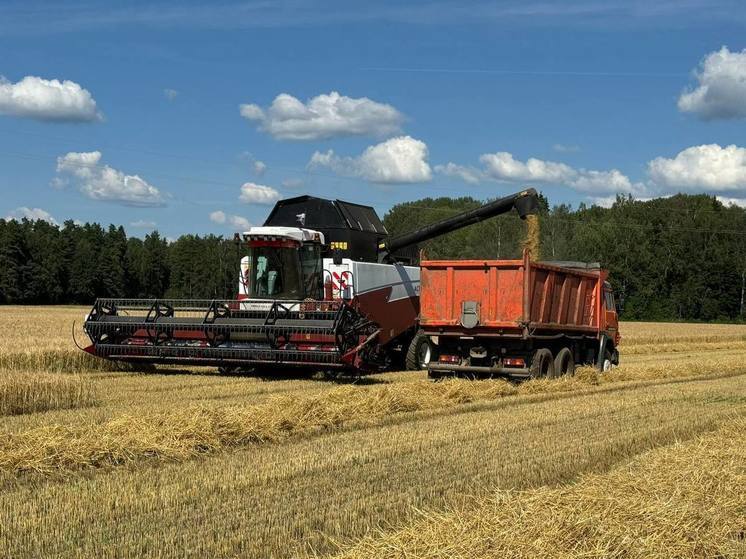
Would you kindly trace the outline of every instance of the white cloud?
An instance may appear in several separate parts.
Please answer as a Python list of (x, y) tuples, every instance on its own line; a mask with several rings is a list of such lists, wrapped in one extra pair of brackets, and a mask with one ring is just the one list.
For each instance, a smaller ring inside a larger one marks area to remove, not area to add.
[(163, 90), (163, 94), (165, 98), (169, 101), (174, 101), (179, 94), (178, 90), (167, 88)]
[(59, 177), (55, 177), (51, 179), (50, 184), (51, 187), (57, 190), (61, 190), (67, 187), (69, 183), (69, 180)]
[(450, 162), (445, 165), (435, 165), (434, 170), (439, 173), (448, 176), (457, 177), (470, 184), (476, 184), (482, 181), (484, 178), (483, 172), (473, 167), (463, 166)]
[(563, 163), (530, 158), (524, 162), (517, 160), (508, 151), (481, 155), (480, 160), (484, 166), (486, 175), (496, 180), (512, 182), (535, 182), (566, 185), (578, 191), (595, 195), (621, 192), (628, 193), (640, 193), (644, 191), (644, 185), (637, 183), (632, 183), (628, 177), (615, 168), (607, 171), (590, 170), (582, 168), (577, 169)]
[(215, 223), (220, 224), (225, 224), (226, 222), (226, 215), (223, 211), (217, 210), (218, 211), (211, 212), (209, 215), (210, 220)]
[(49, 80), (33, 76), (27, 76), (15, 84), (0, 75), (0, 114), (30, 118), (43, 121), (72, 122), (88, 122), (102, 120), (102, 115), (98, 110), (95, 101), (89, 92), (78, 84), (69, 80), (61, 81), (55, 79)]
[(576, 145), (572, 144), (567, 144), (555, 143), (552, 147), (553, 150), (560, 153), (575, 153), (580, 151), (580, 147)]
[(246, 219), (240, 216), (234, 215), (230, 215), (228, 218), (229, 223), (235, 228), (243, 231), (248, 229), (251, 227), (251, 223)]
[(232, 227), (243, 231), (251, 227), (251, 223), (246, 219), (237, 215), (227, 215), (224, 211), (217, 210), (209, 214), (210, 221), (221, 225), (228, 224)]
[(619, 193), (631, 193), (637, 195), (645, 192), (645, 186), (640, 183), (634, 183), (625, 175), (616, 169), (604, 171), (575, 168), (563, 163), (530, 158), (525, 161), (518, 160), (509, 152), (484, 153), (479, 159), (483, 167), (478, 168), (450, 163), (436, 166), (434, 170), (445, 175), (458, 177), (471, 185), (487, 180), (516, 183), (539, 183), (565, 185), (577, 191), (591, 195), (591, 199), (601, 199), (608, 195)]
[(25, 206), (17, 208), (9, 213), (5, 218), (7, 220), (13, 220), (20, 221), (25, 218), (31, 221), (42, 220), (54, 225), (59, 225), (50, 213), (40, 208), (30, 208)]
[(428, 151), (426, 144), (409, 136), (400, 136), (369, 147), (358, 157), (339, 157), (331, 149), (325, 153), (315, 152), (308, 164), (308, 168), (327, 167), (341, 175), (361, 178), (376, 183), (414, 183), (430, 181), (432, 177), (432, 171), (427, 161)]
[(679, 189), (694, 190), (701, 189), (721, 192), (742, 190), (746, 189), (746, 148), (731, 145), (723, 147), (717, 144), (706, 144), (708, 145), (693, 146), (683, 150), (673, 158), (658, 157), (648, 163), (648, 173), (653, 183), (663, 189)]
[(717, 196), (716, 199), (726, 206), (737, 206), (742, 208), (746, 208), (746, 198), (735, 198), (729, 197)]
[(515, 182), (531, 181), (529, 182), (567, 183), (577, 175), (576, 171), (566, 164), (542, 160), (530, 157), (525, 163), (515, 159), (510, 152), (496, 152), (496, 153), (484, 154), (480, 157), (480, 161), (484, 165), (486, 174), (494, 179)]
[(616, 201), (616, 195), (608, 195), (610, 196), (594, 197), (587, 197), (591, 202), (591, 204), (597, 206), (605, 208), (610, 208)]
[(255, 104), (240, 104), (240, 116), (259, 124), (259, 128), (277, 139), (288, 140), (316, 140), (342, 136), (359, 135), (385, 136), (399, 132), (404, 118), (402, 114), (391, 105), (376, 102), (365, 97), (359, 98), (351, 98), (334, 92), (319, 95), (304, 103), (295, 97), (286, 93), (279, 94), (266, 110)]
[(137, 220), (129, 223), (131, 227), (146, 229), (154, 229), (156, 226), (156, 222), (152, 221), (141, 220)]
[(632, 183), (628, 177), (615, 168), (609, 171), (600, 171), (580, 169), (577, 173), (576, 178), (567, 184), (578, 191), (591, 193), (604, 192), (642, 193), (645, 189), (644, 185), (637, 183)]
[(272, 204), (280, 199), (281, 195), (277, 190), (268, 186), (249, 182), (242, 184), (239, 200), (246, 203), (265, 204)]
[(712, 52), (705, 57), (695, 75), (699, 85), (692, 89), (685, 90), (678, 99), (678, 107), (680, 111), (693, 113), (704, 119), (715, 119), (746, 118), (746, 49), (740, 52), (732, 52), (725, 46), (718, 51)]
[(303, 179), (297, 178), (291, 178), (283, 180), (281, 184), (283, 188), (290, 189), (296, 189), (301, 187), (304, 183)]
[(137, 175), (129, 175), (105, 165), (100, 164), (102, 155), (100, 151), (92, 152), (71, 152), (57, 159), (57, 172), (70, 177), (76, 181), (80, 192), (91, 199), (118, 203), (129, 206), (135, 206), (139, 207), (164, 205), (163, 197), (159, 189), (151, 185)]
[(258, 160), (255, 160), (252, 165), (254, 174), (257, 176), (261, 177), (265, 173), (267, 169), (267, 165), (262, 161)]

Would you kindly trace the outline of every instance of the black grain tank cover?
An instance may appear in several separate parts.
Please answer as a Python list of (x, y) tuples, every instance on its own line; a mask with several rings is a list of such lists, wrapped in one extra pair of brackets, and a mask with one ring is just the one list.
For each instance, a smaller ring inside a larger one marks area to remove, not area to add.
[(360, 261), (377, 262), (377, 245), (389, 235), (373, 207), (336, 200), (329, 200), (306, 195), (278, 201), (263, 225), (268, 226), (304, 227), (324, 233), (326, 244), (326, 256), (330, 256), (333, 248), (340, 251), (342, 257)]

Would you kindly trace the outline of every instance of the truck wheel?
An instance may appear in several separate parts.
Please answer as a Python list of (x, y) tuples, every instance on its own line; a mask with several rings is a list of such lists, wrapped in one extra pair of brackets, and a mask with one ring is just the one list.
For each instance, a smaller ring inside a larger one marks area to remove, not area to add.
[(550, 378), (554, 376), (554, 361), (550, 350), (545, 348), (534, 351), (529, 369), (530, 378), (534, 379), (543, 378)]
[(574, 374), (575, 364), (573, 355), (570, 349), (565, 347), (559, 351), (554, 360), (554, 376), (557, 377), (564, 375), (570, 375)]
[(602, 372), (610, 372), (613, 366), (611, 359), (607, 356), (604, 360), (602, 364)]
[(431, 342), (429, 336), (425, 335), (421, 330), (418, 330), (411, 342), (408, 349), (406, 357), (406, 370), (421, 370), (426, 369), (431, 360), (435, 358), (435, 347)]

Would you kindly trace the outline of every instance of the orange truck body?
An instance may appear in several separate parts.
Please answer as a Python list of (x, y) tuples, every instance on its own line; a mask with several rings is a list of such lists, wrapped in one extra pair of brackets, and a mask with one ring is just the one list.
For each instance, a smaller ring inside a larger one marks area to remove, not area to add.
[[(494, 347), (492, 358), (481, 366), (503, 369), (495, 364), (502, 354), (523, 355), (527, 372), (531, 351), (537, 347), (547, 346), (559, 351), (560, 347), (570, 347), (576, 354), (576, 362), (588, 361), (588, 348), (605, 338), (606, 346), (616, 348), (620, 340), (616, 310), (605, 270), (562, 267), (548, 263), (532, 262), (525, 253), (522, 260), (426, 260), (421, 263), (420, 328), (441, 345), (450, 339), (468, 340), (459, 346), (464, 360), (468, 360), (465, 349), (476, 345), (487, 351), (487, 345)], [(487, 338), (490, 344), (480, 343)]]

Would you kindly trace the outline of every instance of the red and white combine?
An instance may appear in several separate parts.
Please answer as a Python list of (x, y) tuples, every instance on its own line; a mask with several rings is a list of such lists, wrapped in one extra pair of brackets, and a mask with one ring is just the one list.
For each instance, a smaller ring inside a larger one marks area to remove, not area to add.
[(532, 188), (392, 239), (372, 207), (305, 196), (279, 201), (262, 227), (252, 227), (238, 238), (244, 253), (241, 259), (237, 300), (98, 299), (85, 320), (85, 330), (92, 342), (86, 352), (117, 361), (172, 364), (213, 365), (226, 371), (245, 368), (284, 369), (295, 367), (320, 370), (338, 369), (353, 372), (377, 371), (393, 367), (423, 368), (431, 355), (430, 338), (418, 330), (420, 279), (417, 251), (417, 243), (515, 209), (522, 218), (537, 211), (537, 194)]

